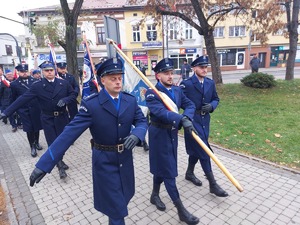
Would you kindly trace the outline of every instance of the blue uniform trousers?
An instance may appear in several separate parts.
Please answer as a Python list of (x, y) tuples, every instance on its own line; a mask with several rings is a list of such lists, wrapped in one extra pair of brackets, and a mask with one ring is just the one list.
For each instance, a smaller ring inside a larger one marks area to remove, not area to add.
[(154, 176), (153, 178), (153, 182), (160, 185), (163, 181), (164, 182), (166, 189), (169, 195), (173, 202), (174, 202), (179, 199), (179, 193), (176, 184), (175, 178), (169, 178)]

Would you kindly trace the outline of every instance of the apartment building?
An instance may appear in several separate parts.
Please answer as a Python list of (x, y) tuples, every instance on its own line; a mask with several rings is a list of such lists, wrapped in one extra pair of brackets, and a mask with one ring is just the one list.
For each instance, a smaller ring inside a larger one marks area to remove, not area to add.
[[(185, 57), (190, 64), (198, 55), (206, 54), (203, 38), (194, 28), (181, 19), (163, 15), (161, 23), (157, 23), (151, 18), (145, 18), (144, 10), (144, 6), (133, 6), (128, 4), (126, 0), (95, 1), (91, 0), (85, 0), (82, 7), (80, 16), (78, 20), (77, 35), (80, 41), (83, 30), (90, 45), (90, 50), (92, 57), (94, 63), (98, 63), (100, 59), (108, 56), (107, 51), (106, 38), (107, 36), (104, 24), (105, 16), (111, 17), (119, 21), (120, 35), (120, 40), (123, 52), (139, 67), (145, 66), (147, 75), (154, 75), (152, 69), (158, 61), (165, 57), (169, 57), (173, 59), (177, 73)], [(225, 21), (219, 22), (214, 31), (215, 41), (221, 70), (249, 69), (249, 62), (253, 54), (257, 53), (261, 61), (261, 67), (280, 67), (285, 66), (288, 56), (289, 40), (283, 36), (283, 31), (278, 31), (269, 35), (269, 40), (267, 45), (263, 46), (251, 30), (247, 30), (245, 24), (232, 15), (229, 15)], [(62, 15), (59, 9), (61, 5), (34, 9), (24, 12), (24, 22), (29, 22), (31, 13), (34, 12), (36, 23), (47, 23), (54, 20), (60, 21), (62, 29), (64, 27)], [(49, 52), (49, 48), (44, 44), (48, 41), (43, 37), (34, 37), (28, 29), (26, 34), (32, 53), (39, 53), (39, 60), (45, 60)], [(59, 61), (65, 61), (65, 54), (63, 49), (59, 46), (55, 46), (55, 51)], [(78, 45), (78, 59), (79, 65), (83, 64), (83, 45)], [(295, 62), (300, 65), (300, 45)], [(73, 3), (69, 3), (71, 9)]]
[[(273, 33), (268, 35), (268, 41), (266, 45), (262, 45), (256, 34), (251, 29), (247, 29), (245, 25), (239, 17), (235, 17), (231, 14), (229, 14), (225, 21), (220, 21), (215, 28), (214, 33), (216, 47), (221, 70), (229, 70), (250, 69), (249, 63), (253, 55), (257, 54), (261, 62), (260, 67), (264, 68), (275, 67), (285, 67), (289, 49), (289, 39), (284, 36), (283, 30), (279, 30)], [(300, 44), (297, 51), (296, 65), (300, 65)], [(285, 16), (281, 19), (285, 20)]]
[(22, 36), (15, 37), (10, 34), (5, 33), (1, 33), (0, 36), (0, 65), (3, 69), (4, 72), (9, 69), (9, 70), (13, 70), (15, 66), (16, 65), (22, 62), (26, 56), (25, 46), (25, 38), (26, 37)]

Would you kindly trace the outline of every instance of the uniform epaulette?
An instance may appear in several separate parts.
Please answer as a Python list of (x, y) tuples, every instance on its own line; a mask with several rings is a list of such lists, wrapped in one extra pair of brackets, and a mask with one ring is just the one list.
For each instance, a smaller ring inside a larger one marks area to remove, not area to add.
[(42, 81), (40, 80), (38, 80), (38, 79), (34, 81), (33, 84), (34, 84)]
[(83, 98), (85, 101), (89, 101), (89, 100), (94, 98), (94, 97), (98, 96), (98, 93), (93, 93), (93, 94), (86, 96)]
[(135, 96), (127, 92), (123, 91), (122, 93), (130, 96), (135, 97)]
[(207, 79), (212, 80), (211, 78), (207, 77), (206, 76)]

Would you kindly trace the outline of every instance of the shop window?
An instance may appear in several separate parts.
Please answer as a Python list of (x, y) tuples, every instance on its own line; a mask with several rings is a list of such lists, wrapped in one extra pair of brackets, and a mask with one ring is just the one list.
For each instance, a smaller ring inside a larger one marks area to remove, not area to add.
[(222, 66), (229, 65), (236, 65), (236, 53), (223, 53), (221, 54), (222, 62)]
[(182, 54), (178, 55), (170, 55), (170, 57), (173, 61), (174, 67), (174, 69), (180, 69), (182, 64), (183, 64), (184, 59), (187, 59), (189, 64), (191, 64), (191, 63), (193, 60), (193, 54)]

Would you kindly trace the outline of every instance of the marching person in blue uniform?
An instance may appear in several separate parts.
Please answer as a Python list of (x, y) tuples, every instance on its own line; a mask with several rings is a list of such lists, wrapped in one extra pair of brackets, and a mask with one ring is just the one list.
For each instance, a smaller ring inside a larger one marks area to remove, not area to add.
[(174, 68), (172, 60), (168, 58), (164, 58), (154, 68), (158, 82), (156, 86), (157, 89), (168, 97), (170, 104), (173, 104), (175, 109), (183, 108), (184, 110), (183, 115), (168, 110), (162, 101), (152, 89), (148, 89), (146, 93), (146, 103), (150, 113), (149, 140), (149, 147), (150, 171), (153, 175), (153, 190), (149, 201), (156, 206), (158, 210), (164, 211), (166, 207), (159, 197), (159, 192), (161, 183), (164, 182), (167, 191), (178, 211), (179, 219), (189, 224), (197, 224), (200, 220), (187, 211), (183, 205), (180, 198), (175, 179), (178, 176), (177, 165), (178, 130), (183, 126), (187, 132), (195, 131), (192, 124), (191, 120), (194, 114), (195, 108), (194, 104), (185, 96), (180, 88), (173, 85), (173, 74)]
[[(76, 94), (76, 99), (78, 95), (80, 90), (78, 83), (75, 79), (74, 76), (68, 73), (67, 72), (67, 63), (63, 62), (60, 62), (56, 64), (58, 73), (60, 77), (68, 81), (71, 85), (77, 95)], [(77, 101), (76, 101), (69, 103), (67, 106), (70, 118), (70, 120), (72, 120), (78, 112)]]
[[(41, 150), (42, 148), (39, 143), (39, 132), (42, 128), (41, 121), (40, 117), (41, 111), (37, 98), (32, 97), (25, 103), (13, 109), (11, 105), (4, 110), (3, 113), (9, 116), (13, 115), (13, 113), (17, 111), (21, 119), (23, 126), (23, 131), (26, 132), (28, 141), (31, 149), (31, 156), (36, 158), (37, 154), (37, 150)], [(16, 100), (22, 97), (31, 87), (35, 81), (37, 80), (29, 76), (28, 69), (28, 64), (20, 64), (14, 68), (18, 71), (19, 77), (9, 85), (12, 91), (12, 98), (14, 102), (12, 105), (16, 105)]]
[[(214, 81), (206, 77), (207, 73), (208, 60), (208, 56), (200, 56), (191, 63), (195, 74), (189, 79), (182, 81), (180, 86), (187, 97), (195, 104), (196, 108), (193, 123), (203, 142), (211, 149), (208, 141), (209, 137), (210, 115), (217, 107), (219, 103), (219, 98), (216, 89)], [(202, 182), (195, 176), (194, 171), (195, 165), (199, 160), (206, 177), (209, 180), (210, 192), (220, 197), (224, 197), (228, 196), (227, 192), (222, 189), (216, 182), (212, 170), (210, 157), (209, 156), (194, 139), (189, 133), (185, 133), (185, 143), (187, 152), (189, 156), (188, 167), (186, 173), (185, 178), (197, 186), (201, 186)]]
[(41, 78), (41, 71), (37, 69), (35, 70), (33, 70), (32, 73), (32, 77), (38, 80), (42, 79)]
[[(66, 110), (66, 105), (71, 102), (76, 100), (76, 94), (71, 86), (68, 81), (61, 79), (55, 78), (55, 66), (50, 62), (46, 61), (40, 65), (44, 76), (44, 78), (32, 84), (32, 86), (9, 107), (4, 111), (4, 116), (12, 114), (15, 111), (25, 105), (33, 99), (37, 99), (36, 105), (41, 107), (41, 118), (42, 124), (44, 131), (45, 136), (48, 146), (50, 146), (56, 138), (63, 130), (65, 126), (69, 123), (69, 119), (68, 114)], [(59, 175), (61, 179), (68, 177), (65, 171), (69, 167), (61, 160), (57, 162), (57, 166), (59, 171)]]
[(122, 86), (122, 75), (123, 65), (120, 59), (112, 58), (105, 61), (97, 71), (97, 75), (101, 76), (101, 81), (104, 87), (99, 93), (95, 93), (83, 99), (78, 113), (72, 121), (67, 125), (62, 133), (53, 143), (37, 163), (30, 177), (30, 185), (32, 186), (40, 181), (44, 177), (46, 173), (50, 173), (54, 166), (63, 156), (73, 142), (89, 127), (92, 138), (92, 166), (94, 199), (94, 208), (108, 216), (110, 225), (125, 225), (124, 217), (128, 216), (128, 211), (127, 206), (135, 191), (132, 149), (141, 141), (143, 141), (147, 130), (147, 121), (138, 105), (135, 97), (125, 92), (121, 92)]
[[(11, 70), (6, 70), (6, 72), (5, 77), (8, 82), (1, 82), (0, 85), (0, 101), (2, 105), (2, 111), (3, 111), (13, 102), (12, 91), (10, 85), (10, 83), (14, 81), (14, 76)], [(9, 117), (10, 124), (12, 127), (12, 132), (16, 132), (18, 127), (19, 125), (20, 127), (21, 123), (19, 115), (16, 112)], [(3, 122), (6, 124), (7, 123), (7, 119)]]

